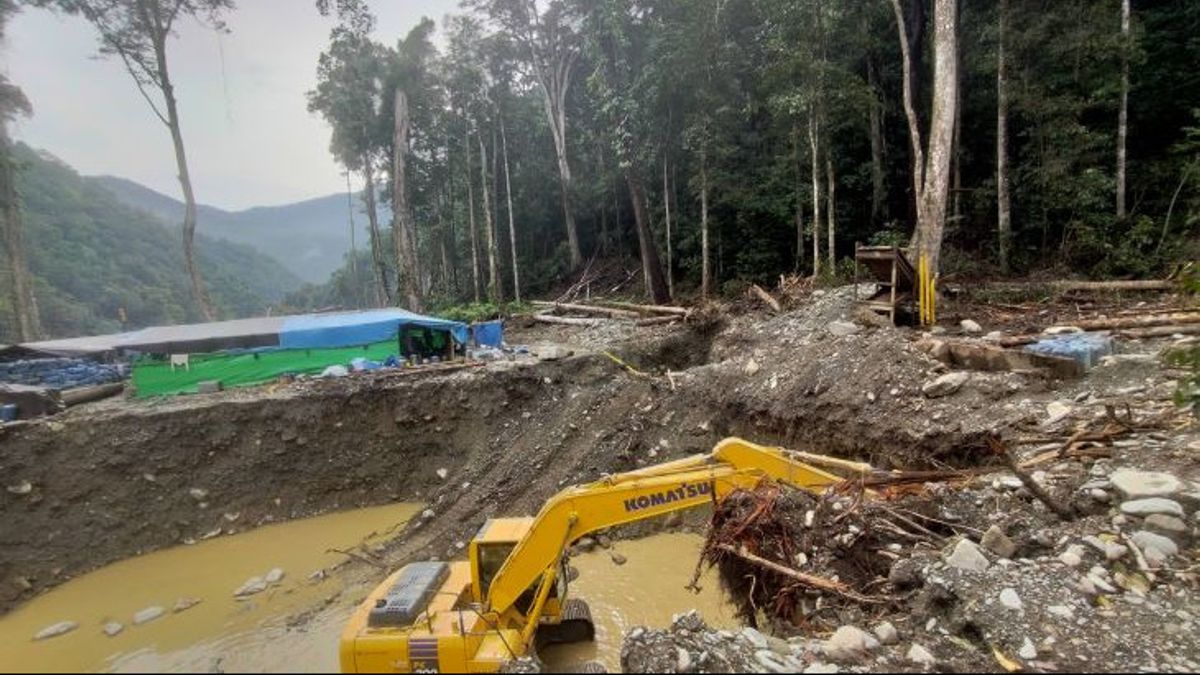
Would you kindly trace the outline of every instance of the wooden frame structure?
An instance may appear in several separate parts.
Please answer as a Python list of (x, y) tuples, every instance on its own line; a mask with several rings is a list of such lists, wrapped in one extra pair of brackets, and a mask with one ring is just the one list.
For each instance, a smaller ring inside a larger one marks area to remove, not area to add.
[[(854, 298), (856, 303), (875, 312), (887, 315), (894, 325), (899, 309), (915, 315), (916, 306), (917, 273), (899, 246), (866, 246), (856, 243), (855, 250)], [(865, 267), (875, 282), (883, 286), (883, 292), (869, 298), (861, 299), (857, 296), (860, 277), (860, 266)]]

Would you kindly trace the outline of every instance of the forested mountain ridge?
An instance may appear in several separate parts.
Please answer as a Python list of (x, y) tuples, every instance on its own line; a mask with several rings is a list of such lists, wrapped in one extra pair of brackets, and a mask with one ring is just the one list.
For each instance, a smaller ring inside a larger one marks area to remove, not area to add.
[[(272, 257), (303, 281), (313, 283), (326, 281), (343, 260), (350, 247), (350, 237), (348, 223), (350, 205), (345, 194), (335, 194), (288, 204), (230, 211), (202, 204), (198, 206), (198, 233), (207, 237), (252, 246), (262, 254)], [(182, 218), (185, 205), (178, 200), (135, 182), (119, 177), (101, 175), (93, 178), (125, 203), (153, 214), (170, 227), (175, 227)], [(363, 247), (368, 238), (367, 219), (360, 199), (353, 198), (356, 246)], [(388, 222), (391, 216), (386, 204), (380, 204), (380, 218)]]
[[(195, 322), (202, 318), (190, 295), (176, 228), (167, 228), (153, 215), (125, 204), (94, 179), (83, 177), (60, 160), (20, 143), (14, 146), (18, 188), (25, 217), (25, 237), (34, 296), (40, 314), (43, 337), (52, 338), (130, 330), (150, 325)], [(302, 282), (274, 260), (244, 245), (214, 240), (202, 234), (197, 239), (199, 260), (222, 318), (260, 315)], [(16, 340), (7, 295), (0, 299), (0, 341)]]

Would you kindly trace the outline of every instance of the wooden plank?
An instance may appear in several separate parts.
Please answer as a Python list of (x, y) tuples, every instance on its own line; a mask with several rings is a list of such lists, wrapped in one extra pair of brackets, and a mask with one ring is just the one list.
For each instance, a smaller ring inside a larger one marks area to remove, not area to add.
[(656, 305), (647, 305), (621, 301), (605, 300), (596, 300), (595, 303), (630, 310), (641, 313), (650, 314), (669, 314), (685, 316), (691, 313), (690, 309), (676, 306)]

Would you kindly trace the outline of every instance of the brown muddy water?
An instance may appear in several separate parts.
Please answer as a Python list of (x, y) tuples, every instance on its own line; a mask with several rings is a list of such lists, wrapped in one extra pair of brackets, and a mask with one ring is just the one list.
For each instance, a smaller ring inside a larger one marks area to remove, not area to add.
[[(380, 539), (395, 531), (422, 507), (411, 504), (394, 504), (267, 526), (250, 532), (170, 549), (119, 562), (67, 583), (0, 618), (0, 672), (222, 672), (336, 672), (338, 638), (356, 603), (369, 588), (359, 585), (349, 588), (336, 573), (317, 583), (308, 578), (314, 571), (328, 568), (344, 557), (326, 552), (330, 548), (351, 548)], [(596, 643), (547, 647), (540, 656), (553, 670), (570, 670), (589, 660), (599, 661), (619, 673), (621, 637), (634, 625), (667, 626), (674, 614), (696, 608), (715, 627), (738, 626), (712, 572), (702, 575), (700, 595), (687, 590), (703, 539), (695, 534), (660, 534), (642, 539), (616, 542), (613, 549), (628, 558), (624, 566), (613, 564), (609, 551), (599, 550), (572, 558), (580, 573), (571, 593), (589, 602), (596, 625)], [(250, 577), (260, 576), (276, 566), (287, 572), (281, 584), (246, 600), (235, 600), (232, 592)], [(66, 635), (34, 642), (32, 636), (47, 626), (69, 619), (80, 626)], [(165, 608), (165, 615), (148, 623), (133, 626), (133, 614), (152, 605)], [(201, 603), (177, 614), (171, 611), (180, 598), (199, 598)], [(104, 635), (103, 626), (112, 620), (126, 626), (115, 638)]]
[[(0, 618), (0, 672), (169, 671), (213, 672), (218, 670), (325, 671), (337, 669), (337, 639), (341, 626), (331, 623), (327, 635), (302, 640), (286, 626), (286, 617), (323, 607), (343, 589), (337, 574), (317, 583), (308, 576), (345, 559), (327, 549), (347, 549), (388, 536), (420, 510), (421, 506), (400, 503), (266, 526), (249, 532), (173, 548), (121, 561), (61, 585)], [(244, 600), (235, 600), (232, 593), (251, 577), (264, 575), (277, 566), (287, 575), (277, 586)], [(31, 638), (45, 627), (64, 621), (74, 621), (80, 626), (71, 633), (36, 642)], [(153, 605), (166, 609), (164, 616), (141, 625), (133, 625), (133, 614)], [(200, 599), (200, 604), (179, 613), (171, 611), (182, 598)], [(104, 634), (103, 625), (117, 621), (126, 627), (113, 638)], [(319, 632), (319, 620), (306, 627)]]
[(611, 672), (620, 672), (620, 649), (625, 632), (637, 625), (664, 628), (671, 623), (674, 614), (696, 609), (713, 628), (740, 628), (731, 604), (727, 602), (720, 588), (715, 569), (705, 571), (699, 580), (700, 594), (685, 588), (692, 579), (703, 541), (697, 534), (665, 533), (640, 539), (614, 542), (612, 550), (628, 558), (626, 564), (620, 567), (613, 562), (609, 551), (599, 550), (573, 557), (570, 563), (580, 571), (579, 578), (571, 584), (571, 595), (589, 603), (596, 629), (596, 642), (545, 647), (540, 656), (552, 672), (567, 672), (590, 660), (600, 661)]

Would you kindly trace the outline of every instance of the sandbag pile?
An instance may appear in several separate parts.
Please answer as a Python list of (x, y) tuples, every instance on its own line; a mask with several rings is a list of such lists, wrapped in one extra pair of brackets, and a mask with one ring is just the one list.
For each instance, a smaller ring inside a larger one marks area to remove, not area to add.
[(102, 364), (82, 359), (64, 358), (48, 358), (42, 359), (21, 360), (0, 364), (0, 383), (6, 383), (45, 387), (60, 390), (86, 386), (92, 386), (122, 381), (126, 374), (126, 367), (118, 364)]

